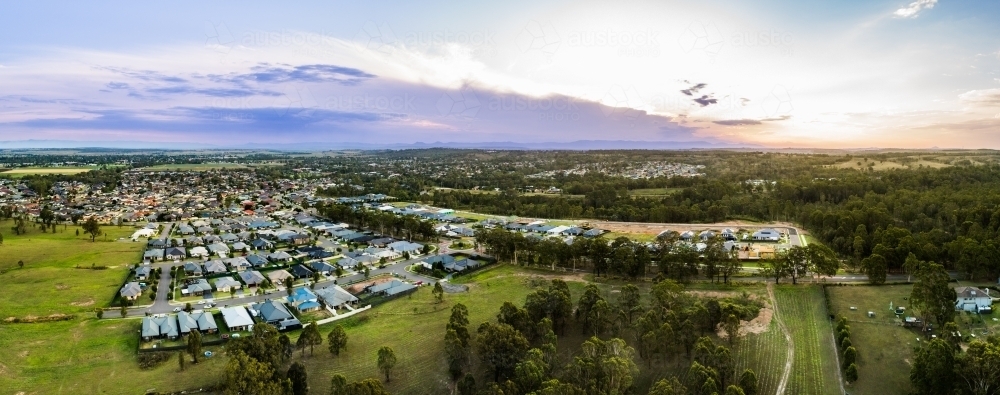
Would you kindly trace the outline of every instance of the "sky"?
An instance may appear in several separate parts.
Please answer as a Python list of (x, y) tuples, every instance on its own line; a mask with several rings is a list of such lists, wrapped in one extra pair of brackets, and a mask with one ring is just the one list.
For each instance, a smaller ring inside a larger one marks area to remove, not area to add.
[(0, 147), (24, 140), (74, 141), (91, 146), (127, 141), (145, 145), (186, 144), (213, 146), (363, 143), (381, 145), (423, 143), (564, 143), (578, 141), (630, 141), (634, 145), (674, 142), (708, 147), (835, 148), (1000, 148), (1000, 22), (1000, 2), (983, 0), (761, 0), (752, 2), (728, 0), (675, 1), (671, 0), (521, 1), (498, 2), (425, 1), (307, 2), (285, 5), (274, 2), (102, 2), (98, 4), (30, 2), (6, 4), (0, 16)]

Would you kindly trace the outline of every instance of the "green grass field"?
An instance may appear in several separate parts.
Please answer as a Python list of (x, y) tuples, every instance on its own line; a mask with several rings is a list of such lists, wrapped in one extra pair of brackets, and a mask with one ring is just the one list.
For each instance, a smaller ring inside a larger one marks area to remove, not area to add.
[(671, 195), (679, 192), (683, 190), (683, 188), (649, 188), (645, 189), (635, 189), (629, 191), (629, 195), (632, 196), (659, 197)]
[[(470, 292), (445, 295), (443, 303), (436, 303), (429, 287), (424, 287), (414, 294), (379, 306), (361, 316), (338, 321), (347, 327), (349, 339), (348, 350), (335, 358), (325, 348), (316, 350), (315, 356), (304, 358), (310, 380), (311, 393), (327, 393), (332, 374), (344, 374), (350, 381), (379, 376), (376, 364), (376, 352), (381, 346), (388, 345), (394, 349), (399, 361), (393, 373), (393, 380), (386, 386), (394, 395), (448, 393), (449, 379), (443, 351), (444, 330), (452, 306), (457, 303), (464, 303), (469, 309), (469, 327), (472, 332), (484, 321), (493, 320), (505, 300), (521, 305), (526, 295), (533, 290), (527, 281), (533, 276), (509, 264), (485, 269), (468, 277), (457, 279), (452, 282), (469, 284)], [(583, 282), (568, 282), (575, 299), (582, 292)], [(326, 336), (334, 324), (321, 326), (321, 333)]]
[(146, 167), (138, 170), (147, 171), (203, 171), (225, 169), (243, 169), (248, 168), (246, 165), (230, 163), (195, 163), (193, 164), (164, 164)]
[(747, 368), (752, 369), (758, 377), (758, 394), (773, 394), (777, 389), (787, 358), (786, 352), (788, 344), (776, 321), (772, 320), (767, 331), (759, 334), (749, 334), (740, 341), (734, 353), (737, 367), (736, 371), (739, 375)]
[(839, 394), (839, 386), (837, 373), (839, 369), (832, 341), (832, 326), (826, 313), (825, 299), (821, 288), (814, 286), (794, 286), (787, 285), (776, 287), (775, 294), (781, 318), (791, 334), (794, 347), (794, 357), (792, 362), (791, 373), (786, 390), (787, 394)]
[[(890, 302), (895, 306), (908, 306), (907, 299), (911, 290), (911, 285), (888, 285), (884, 286), (864, 286), (826, 287), (833, 313), (838, 317), (847, 317), (851, 330), (851, 340), (858, 353), (859, 380), (847, 387), (849, 392), (860, 395), (873, 394), (879, 395), (887, 393), (886, 388), (894, 389), (890, 393), (907, 393), (911, 390), (909, 378), (910, 362), (913, 356), (912, 349), (916, 344), (916, 338), (920, 335), (915, 331), (895, 325), (895, 317), (889, 309)], [(870, 319), (867, 315), (868, 310), (874, 312), (876, 317)], [(852, 305), (858, 309), (851, 310)]]
[(85, 167), (32, 167), (16, 168), (4, 171), (4, 169), (0, 169), (0, 176), (15, 178), (20, 178), (29, 175), (70, 175), (88, 172), (96, 168), (94, 167), (87, 166)]
[[(151, 389), (166, 391), (199, 388), (217, 383), (224, 373), (225, 358), (213, 358), (196, 365), (189, 364), (186, 371), (180, 373), (176, 356), (151, 370), (140, 370), (135, 358), (138, 339), (139, 320), (99, 320), (89, 317), (69, 321), (31, 324), (0, 324), (0, 388), (6, 394), (139, 394)], [(218, 351), (217, 347), (206, 347), (207, 350)]]
[[(96, 307), (103, 307), (109, 304), (128, 272), (129, 266), (140, 261), (144, 243), (115, 241), (120, 237), (129, 236), (134, 229), (108, 226), (102, 228), (107, 234), (107, 242), (102, 236), (92, 243), (86, 235), (76, 236), (76, 226), (57, 226), (57, 233), (42, 233), (37, 229), (30, 229), (27, 234), (15, 235), (10, 232), (11, 221), (0, 221), (0, 229), (4, 229), (4, 241), (0, 248), (0, 279), (4, 292), (0, 292), (0, 319), (11, 316), (44, 315), (59, 313), (67, 314), (92, 311)], [(99, 266), (108, 266), (107, 270), (90, 270), (91, 264)], [(18, 268), (17, 261), (25, 262), (24, 268)]]

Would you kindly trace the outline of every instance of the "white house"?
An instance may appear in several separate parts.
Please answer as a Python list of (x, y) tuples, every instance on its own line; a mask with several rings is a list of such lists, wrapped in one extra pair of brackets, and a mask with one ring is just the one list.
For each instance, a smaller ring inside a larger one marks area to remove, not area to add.
[(972, 312), (989, 312), (991, 309), (992, 299), (986, 291), (975, 287), (960, 287), (955, 290), (957, 295), (956, 300), (956, 310), (962, 310)]
[(780, 240), (781, 234), (777, 231), (773, 229), (767, 228), (769, 229), (762, 229), (756, 232), (754, 232), (752, 236), (754, 240), (761, 241), (776, 241)]

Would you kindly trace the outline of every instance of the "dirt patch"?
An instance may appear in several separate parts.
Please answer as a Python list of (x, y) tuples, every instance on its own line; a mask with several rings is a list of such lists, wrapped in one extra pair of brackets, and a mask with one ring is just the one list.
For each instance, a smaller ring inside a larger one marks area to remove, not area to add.
[(58, 283), (54, 285), (57, 290), (67, 290), (71, 287), (65, 285), (61, 283)]
[(551, 274), (528, 273), (524, 273), (518, 272), (518, 273), (511, 274), (515, 276), (534, 277), (541, 278), (547, 280), (559, 279), (565, 281), (584, 282), (588, 282), (584, 277), (584, 273)]
[(353, 294), (358, 294), (362, 292), (366, 288), (370, 286), (392, 281), (394, 279), (391, 277), (383, 277), (364, 282), (353, 284), (346, 288), (345, 290)]
[(19, 357), (24, 358), (28, 356), (30, 351), (26, 350), (19, 353), (18, 354)]
[(75, 317), (72, 315), (60, 314), (57, 313), (46, 316), (36, 316), (30, 315), (23, 317), (7, 317), (3, 322), (10, 323), (39, 323), (44, 322), (67, 321), (72, 319)]
[(83, 307), (90, 306), (94, 304), (95, 302), (93, 299), (89, 299), (89, 300), (81, 302), (75, 302), (71, 303), (72, 306)]
[[(754, 319), (747, 321), (740, 320), (739, 336), (745, 336), (748, 334), (760, 334), (767, 331), (773, 318), (774, 314), (773, 310), (765, 305)], [(727, 332), (720, 326), (717, 331), (717, 335), (721, 338), (727, 338)]]

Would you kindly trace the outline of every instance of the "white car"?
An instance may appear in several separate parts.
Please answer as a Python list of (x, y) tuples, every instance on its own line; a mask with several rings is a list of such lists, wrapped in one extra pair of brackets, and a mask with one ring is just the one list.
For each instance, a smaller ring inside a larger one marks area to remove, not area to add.
[(176, 307), (172, 310), (175, 312), (180, 312), (182, 309), (180, 307)]
[(198, 300), (197, 304), (201, 305), (205, 304), (205, 301), (203, 300), (199, 301)]

